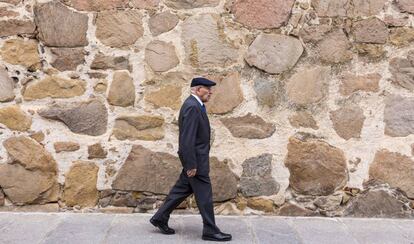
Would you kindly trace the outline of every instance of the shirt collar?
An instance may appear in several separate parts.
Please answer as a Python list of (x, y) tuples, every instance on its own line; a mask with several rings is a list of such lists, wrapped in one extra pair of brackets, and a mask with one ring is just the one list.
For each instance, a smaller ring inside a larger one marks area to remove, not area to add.
[(195, 97), (202, 107), (204, 105), (200, 98), (196, 95), (194, 94), (190, 94), (194, 97)]

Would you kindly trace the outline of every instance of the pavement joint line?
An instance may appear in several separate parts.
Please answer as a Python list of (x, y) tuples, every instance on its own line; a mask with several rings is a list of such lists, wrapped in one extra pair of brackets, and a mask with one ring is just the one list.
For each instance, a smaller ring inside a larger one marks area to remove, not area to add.
[(346, 233), (348, 233), (352, 239), (356, 242), (354, 243), (359, 243), (359, 242), (355, 236), (353, 235), (351, 231), (348, 227), (342, 220), (343, 219), (338, 218), (337, 220), (339, 224), (340, 223), (342, 225)]
[(243, 220), (246, 224), (249, 230), (252, 237), (253, 241), (254, 244), (258, 244), (259, 243), (256, 233), (254, 229), (251, 221), (249, 220), (251, 219), (243, 219)]
[(307, 243), (302, 239), (302, 237), (298, 231), (293, 223), (292, 221), (291, 223), (291, 218), (286, 218), (286, 222), (287, 224), (292, 230), (295, 234), (295, 235), (298, 239), (299, 242), (303, 244)]
[(104, 238), (102, 242), (104, 244), (109, 242), (107, 242), (107, 238), (108, 238), (111, 231), (114, 226), (115, 225), (113, 225), (116, 220), (117, 219), (119, 218), (118, 215), (114, 215), (108, 228), (106, 231)]
[(49, 229), (41, 239), (42, 240), (39, 240), (38, 244), (44, 243), (48, 237), (52, 234), (54, 230), (56, 230), (61, 223), (68, 217), (65, 216), (59, 216), (58, 220), (54, 225), (54, 226)]

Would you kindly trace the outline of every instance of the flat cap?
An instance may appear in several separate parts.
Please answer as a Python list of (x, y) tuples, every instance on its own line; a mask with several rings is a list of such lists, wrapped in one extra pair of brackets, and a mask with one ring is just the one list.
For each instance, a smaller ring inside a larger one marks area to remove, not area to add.
[(216, 84), (216, 83), (212, 81), (205, 78), (199, 77), (195, 78), (193, 78), (191, 83), (191, 87), (197, 86), (200, 85), (206, 86), (208, 87), (217, 85)]

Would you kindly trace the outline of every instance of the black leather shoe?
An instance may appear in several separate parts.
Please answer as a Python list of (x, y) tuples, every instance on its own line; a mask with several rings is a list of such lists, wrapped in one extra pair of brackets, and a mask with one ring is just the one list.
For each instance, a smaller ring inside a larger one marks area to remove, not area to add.
[(202, 237), (203, 240), (214, 241), (221, 241), (219, 242), (230, 241), (232, 238), (233, 237), (229, 234), (224, 233), (220, 232), (219, 233), (213, 234), (203, 234)]
[(150, 223), (159, 229), (163, 234), (170, 235), (175, 234), (175, 230), (169, 227), (168, 224), (160, 222), (160, 221), (155, 220), (151, 218), (150, 221)]

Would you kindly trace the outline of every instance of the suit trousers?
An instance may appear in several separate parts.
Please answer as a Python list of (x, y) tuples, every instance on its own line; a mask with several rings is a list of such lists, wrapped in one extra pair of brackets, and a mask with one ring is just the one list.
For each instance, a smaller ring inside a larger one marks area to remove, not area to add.
[(209, 176), (199, 175), (189, 178), (183, 169), (176, 183), (169, 193), (163, 204), (156, 213), (153, 217), (154, 220), (160, 221), (164, 223), (168, 223), (169, 218), (172, 211), (177, 207), (190, 195), (194, 193), (197, 205), (203, 220), (203, 234), (215, 234), (221, 231), (219, 229), (216, 225), (215, 222), (212, 193), (211, 181)]

